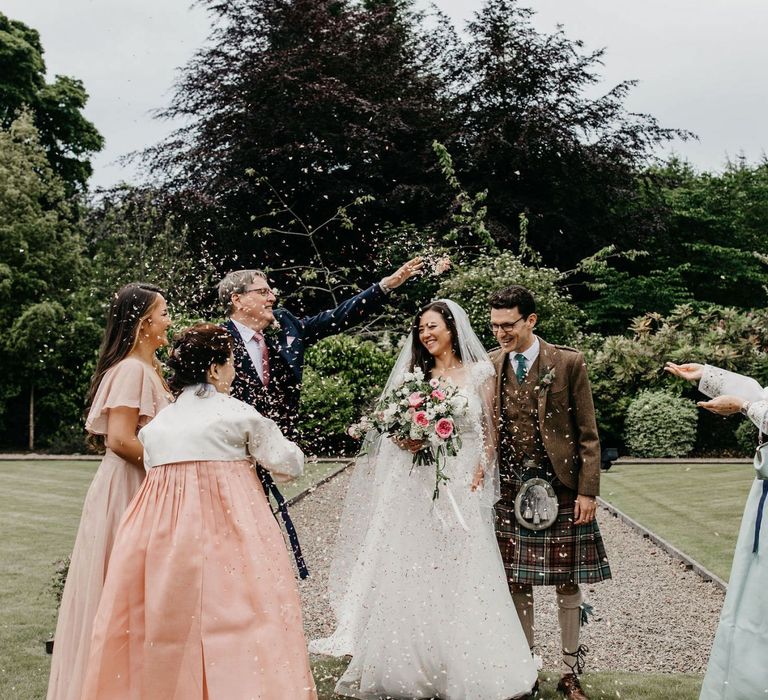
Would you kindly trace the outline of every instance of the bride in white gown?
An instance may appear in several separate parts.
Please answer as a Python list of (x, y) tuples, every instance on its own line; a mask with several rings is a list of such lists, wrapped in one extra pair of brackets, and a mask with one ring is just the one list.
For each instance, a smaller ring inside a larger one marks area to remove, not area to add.
[(396, 445), (389, 437), (369, 435), (350, 482), (330, 574), (329, 593), (338, 624), (332, 636), (310, 642), (310, 652), (338, 656), (352, 655), (350, 665), (336, 686), (336, 693), (366, 700), (384, 698), (439, 698), (443, 700), (503, 700), (527, 695), (536, 681), (537, 672), (511, 598), (495, 536), (492, 505), (498, 499), (498, 468), (495, 458), (493, 412), (495, 384), (494, 371), (462, 308), (452, 301), (442, 300), (426, 306), (417, 316), (412, 332), (390, 376), (382, 396), (401, 384), (405, 373), (420, 365), (428, 377), (454, 380), (468, 400), (467, 414), (456, 423), (463, 444), (456, 457), (447, 457), (448, 483), (441, 485), (439, 499), (431, 500), (435, 484), (434, 467), (412, 467), (411, 444)]

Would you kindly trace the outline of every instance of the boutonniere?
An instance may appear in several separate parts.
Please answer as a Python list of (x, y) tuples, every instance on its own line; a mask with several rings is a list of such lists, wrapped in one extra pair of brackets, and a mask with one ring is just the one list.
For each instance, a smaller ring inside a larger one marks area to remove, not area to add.
[(553, 382), (555, 378), (555, 371), (554, 367), (550, 367), (545, 373), (540, 376), (537, 387), (540, 393), (547, 390)]

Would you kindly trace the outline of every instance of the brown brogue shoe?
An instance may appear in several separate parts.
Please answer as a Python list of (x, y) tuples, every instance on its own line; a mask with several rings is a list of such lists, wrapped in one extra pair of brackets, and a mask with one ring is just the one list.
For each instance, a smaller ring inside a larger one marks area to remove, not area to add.
[(557, 689), (558, 692), (562, 693), (567, 700), (589, 700), (588, 696), (586, 695), (581, 687), (577, 674), (570, 673), (562, 676), (558, 684)]

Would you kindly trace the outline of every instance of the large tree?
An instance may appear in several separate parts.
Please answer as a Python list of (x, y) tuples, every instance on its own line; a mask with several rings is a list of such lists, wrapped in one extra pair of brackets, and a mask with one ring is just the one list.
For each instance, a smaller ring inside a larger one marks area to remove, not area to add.
[(519, 213), (527, 213), (530, 241), (548, 263), (566, 269), (609, 243), (631, 244), (641, 230), (658, 225), (653, 213), (633, 206), (637, 197), (636, 172), (646, 165), (655, 145), (682, 133), (660, 127), (653, 117), (629, 113), (623, 104), (633, 82), (622, 83), (595, 97), (603, 51), (585, 52), (582, 42), (569, 38), (560, 27), (552, 34), (539, 33), (530, 22), (533, 11), (522, 6), (517, 0), (487, 0), (467, 27), (469, 37), (461, 62), (462, 129), (448, 145), (455, 151), (466, 186), (474, 190), (488, 189), (489, 224), (500, 244), (515, 246)]
[(12, 20), (0, 12), (0, 126), (8, 128), (23, 107), (29, 109), (33, 115), (40, 141), (55, 172), (64, 179), (70, 190), (84, 190), (92, 171), (90, 157), (103, 148), (103, 139), (92, 123), (85, 118), (82, 112), (88, 97), (82, 82), (72, 77), (57, 75), (52, 83), (46, 82), (46, 69), (39, 33), (21, 22)]
[[(430, 144), (452, 130), (452, 115), (444, 87), (449, 78), (445, 49), (455, 38), (441, 19), (431, 33), (422, 28), (423, 18), (402, 0), (369, 0), (361, 4), (345, 0), (204, 0), (216, 25), (209, 42), (186, 68), (166, 116), (186, 120), (186, 126), (148, 154), (155, 170), (179, 204), (178, 209), (191, 225), (191, 235), (218, 258), (223, 269), (234, 264), (257, 264), (306, 272), (304, 265), (332, 269), (369, 267), (377, 245), (369, 230), (375, 221), (429, 221), (436, 215), (430, 207), (436, 183), (441, 183)], [(305, 235), (336, 215), (338, 208), (362, 196), (374, 198), (364, 207), (359, 207), (354, 225), (340, 217), (315, 235), (313, 242), (328, 253), (320, 262)], [(264, 229), (281, 232), (264, 237)]]
[(30, 114), (24, 111), (8, 128), (0, 130), (0, 325), (5, 331), (0, 339), (0, 364), (4, 368), (5, 380), (0, 391), (0, 435), (5, 435), (5, 442), (18, 443), (19, 436), (27, 434), (29, 446), (33, 446), (36, 425), (48, 438), (63, 425), (77, 425), (81, 411), (83, 375), (98, 343), (98, 325), (89, 313), (89, 300), (83, 298), (80, 287), (86, 268), (81, 239), (63, 179), (52, 171)]
[(169, 303), (172, 317), (186, 318), (204, 308), (207, 297), (212, 293), (215, 269), (207, 255), (198, 255), (190, 249), (186, 228), (169, 209), (168, 203), (162, 192), (154, 189), (123, 185), (107, 191), (102, 191), (90, 200), (90, 205), (81, 222), (85, 252), (90, 262), (90, 276), (82, 282), (91, 297), (106, 301), (113, 292), (124, 284), (134, 281), (146, 281), (161, 286)]
[(745, 308), (761, 308), (765, 306), (768, 286), (768, 266), (760, 254), (768, 249), (768, 162), (764, 160), (753, 167), (742, 160), (729, 163), (722, 173), (696, 173), (690, 165), (674, 159), (664, 165), (651, 168), (638, 176), (641, 207), (657, 214), (662, 225), (641, 231), (632, 245), (648, 253), (597, 270), (598, 295), (586, 304), (590, 319), (604, 332), (620, 333), (638, 313), (654, 312), (667, 313), (680, 304), (696, 301)]
[(768, 252), (768, 160), (764, 159), (753, 167), (743, 160), (729, 163), (722, 173), (695, 173), (690, 166), (675, 160), (649, 173), (646, 194), (652, 208), (662, 208), (665, 212), (665, 236), (648, 236), (642, 245), (653, 253), (654, 263), (660, 268), (679, 268), (694, 299), (722, 305), (752, 308), (765, 306), (768, 268), (755, 254)]

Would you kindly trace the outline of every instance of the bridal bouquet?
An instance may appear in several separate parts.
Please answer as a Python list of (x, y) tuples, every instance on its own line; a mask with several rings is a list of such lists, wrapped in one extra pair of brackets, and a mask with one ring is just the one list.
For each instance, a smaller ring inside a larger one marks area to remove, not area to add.
[(407, 372), (401, 384), (384, 396), (372, 413), (363, 417), (359, 422), (351, 426), (348, 432), (352, 437), (359, 438), (371, 429), (400, 440), (422, 441), (423, 447), (413, 455), (412, 466), (435, 466), (435, 485), (433, 500), (439, 497), (439, 484), (448, 482), (449, 478), (443, 470), (448, 456), (455, 456), (461, 447), (461, 439), (456, 426), (456, 419), (467, 412), (467, 399), (450, 379), (426, 379), (421, 368), (415, 368), (413, 372)]

